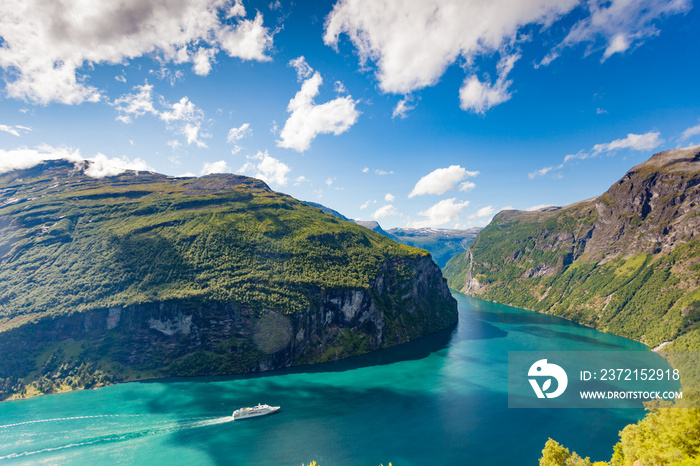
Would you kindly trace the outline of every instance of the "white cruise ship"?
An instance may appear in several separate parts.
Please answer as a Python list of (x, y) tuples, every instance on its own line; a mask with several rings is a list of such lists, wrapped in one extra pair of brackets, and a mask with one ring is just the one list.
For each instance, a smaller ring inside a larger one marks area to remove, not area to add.
[(259, 404), (254, 407), (247, 407), (238, 409), (233, 412), (232, 416), (233, 420), (246, 418), (253, 417), (261, 416), (273, 413), (279, 410), (281, 406), (272, 406)]

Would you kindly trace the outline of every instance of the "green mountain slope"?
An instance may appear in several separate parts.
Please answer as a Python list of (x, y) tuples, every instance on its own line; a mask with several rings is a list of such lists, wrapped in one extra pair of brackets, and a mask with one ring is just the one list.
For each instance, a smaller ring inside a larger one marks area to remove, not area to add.
[(482, 228), (476, 227), (464, 230), (460, 229), (425, 228), (395, 228), (385, 231), (377, 221), (350, 220), (340, 213), (323, 205), (307, 201), (306, 203), (319, 209), (323, 212), (341, 219), (350, 221), (381, 234), (400, 243), (423, 249), (429, 252), (434, 260), (440, 268), (444, 267), (449, 259), (460, 252), (465, 251), (470, 243), (477, 235)]
[(399, 244), (355, 224), (335, 219), (304, 203), (269, 189), (261, 180), (232, 175), (211, 175), (200, 178), (172, 178), (157, 174), (129, 172), (117, 176), (99, 179), (87, 177), (83, 167), (59, 160), (0, 175), (0, 350), (0, 397), (15, 393), (47, 392), (148, 376), (232, 374), (336, 359), (399, 343), (448, 327), (457, 321), (456, 302), (451, 298), (439, 270), (425, 252)]
[(478, 235), (467, 251), (453, 258), (444, 269), (450, 287), (478, 297), (561, 316), (607, 331), (639, 340), (653, 346), (678, 339), (678, 344), (697, 341), (700, 314), (700, 147), (661, 152), (631, 170), (602, 196), (561, 208), (549, 208), (534, 212), (503, 211)]

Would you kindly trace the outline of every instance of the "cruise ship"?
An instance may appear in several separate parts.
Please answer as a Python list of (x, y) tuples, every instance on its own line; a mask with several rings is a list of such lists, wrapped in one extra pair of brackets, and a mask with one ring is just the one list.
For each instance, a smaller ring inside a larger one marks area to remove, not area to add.
[(233, 420), (246, 418), (253, 417), (261, 416), (273, 413), (279, 410), (281, 406), (270, 406), (266, 404), (259, 404), (254, 407), (247, 407), (238, 409), (233, 412), (232, 416)]

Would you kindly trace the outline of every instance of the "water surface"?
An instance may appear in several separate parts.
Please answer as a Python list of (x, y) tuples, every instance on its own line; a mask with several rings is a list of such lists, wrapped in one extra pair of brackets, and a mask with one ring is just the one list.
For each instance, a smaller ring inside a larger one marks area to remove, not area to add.
[[(535, 465), (548, 436), (594, 460), (609, 459), (620, 428), (643, 417), (642, 409), (508, 409), (507, 376), (508, 351), (648, 351), (641, 343), (596, 331), (559, 318), (483, 301), (455, 293), (461, 311), (458, 327), (395, 348), (339, 362), (237, 378), (201, 378), (140, 382), (0, 404), (0, 462), (42, 464), (176, 464), (297, 465), (315, 460), (322, 466), (392, 464), (397, 465)], [(230, 413), (236, 408), (260, 403), (283, 406), (278, 414), (231, 423)]]

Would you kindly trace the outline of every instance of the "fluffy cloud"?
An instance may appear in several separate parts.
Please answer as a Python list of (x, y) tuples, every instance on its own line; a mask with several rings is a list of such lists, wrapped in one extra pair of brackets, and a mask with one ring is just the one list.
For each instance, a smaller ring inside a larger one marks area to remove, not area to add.
[(589, 152), (581, 151), (575, 154), (567, 154), (560, 165), (543, 167), (528, 174), (530, 179), (545, 175), (553, 171), (561, 170), (567, 164), (573, 160), (582, 160), (597, 157), (601, 154), (615, 151), (621, 149), (626, 149), (638, 151), (648, 151), (656, 148), (665, 141), (660, 137), (660, 133), (655, 131), (651, 131), (643, 134), (636, 134), (630, 133), (626, 137), (612, 141), (608, 143), (596, 144)]
[(681, 139), (684, 140), (697, 135), (700, 134), (700, 123), (699, 125), (686, 129), (681, 135)]
[(491, 205), (488, 206), (480, 208), (477, 212), (467, 217), (468, 219), (472, 219), (489, 217), (493, 216), (496, 212), (495, 208)]
[(0, 30), (4, 39), (0, 51), (0, 66), (5, 69), (6, 90), (9, 96), (43, 104), (54, 102), (76, 104), (86, 101), (99, 101), (102, 97), (102, 91), (88, 84), (88, 74), (93, 65), (123, 63), (130, 59), (147, 55), (156, 57), (160, 63), (192, 63), (194, 72), (203, 75), (208, 73), (215, 55), (220, 51), (245, 60), (270, 60), (265, 53), (272, 46), (272, 34), (263, 25), (263, 19), (259, 12), (254, 19), (244, 19), (245, 11), (240, 1), (220, 0), (156, 0), (145, 2), (141, 0), (124, 0), (117, 2), (93, 2), (87, 7), (85, 3), (75, 0), (4, 0), (0, 5)]
[(367, 209), (372, 202), (371, 198), (370, 200), (368, 200), (363, 204), (360, 206), (360, 210), (364, 210)]
[[(319, 93), (319, 89), (323, 81), (321, 75), (315, 71), (311, 76), (303, 82), (301, 89), (289, 103), (287, 109), (290, 114), (280, 134), (280, 139), (277, 143), (278, 147), (289, 148), (302, 152), (308, 149), (312, 140), (319, 134), (333, 134), (338, 135), (348, 130), (357, 120), (359, 113), (356, 109), (357, 101), (353, 100), (351, 96), (340, 97), (322, 104), (315, 104), (314, 99)], [(301, 62), (292, 61), (299, 75), (299, 69), (304, 65), (308, 66), (300, 56)], [(303, 76), (308, 73), (305, 71), (298, 76)]]
[(466, 78), (463, 85), (459, 90), (460, 106), (463, 110), (483, 114), (489, 109), (510, 99), (511, 95), (508, 89), (512, 82), (511, 80), (506, 80), (516, 61), (520, 58), (519, 53), (503, 57), (497, 65), (498, 77), (495, 83), (485, 82), (481, 82), (476, 75), (472, 75)]
[(477, 171), (468, 171), (464, 168), (458, 165), (453, 165), (447, 168), (437, 169), (422, 178), (418, 181), (408, 197), (411, 198), (418, 195), (431, 194), (443, 194), (448, 191), (456, 189), (460, 181), (459, 189), (465, 191), (473, 188), (475, 185), (471, 182), (461, 182), (466, 178), (476, 176), (480, 173)]
[(544, 208), (548, 207), (552, 207), (552, 205), (550, 204), (537, 204), (539, 205), (534, 205), (529, 207), (524, 210), (529, 211), (537, 211)]
[(123, 173), (128, 170), (145, 171), (154, 171), (141, 159), (131, 160), (125, 156), (113, 158), (109, 158), (103, 154), (99, 153), (94, 157), (86, 159), (81, 156), (79, 150), (62, 147), (58, 148), (44, 144), (34, 149), (23, 148), (10, 150), (0, 150), (0, 174), (13, 170), (30, 168), (44, 161), (63, 159), (78, 164), (88, 161), (92, 163), (83, 166), (85, 175), (97, 178), (108, 176), (113, 176)]
[(387, 193), (384, 198), (386, 202), (392, 202), (396, 200), (395, 196), (390, 193)]
[(8, 133), (18, 137), (21, 135), (21, 132), (26, 132), (31, 131), (30, 127), (19, 125), (8, 125), (0, 124), (0, 131)]
[(256, 177), (268, 183), (273, 183), (282, 186), (286, 185), (288, 181), (287, 175), (291, 169), (285, 164), (276, 158), (269, 156), (268, 152), (259, 151), (258, 154), (247, 156), (248, 161), (239, 169), (243, 173), (251, 173)]
[(157, 115), (158, 113), (155, 109), (153, 103), (153, 86), (147, 83), (133, 87), (134, 92), (125, 94), (114, 100), (113, 104), (118, 113), (117, 120), (127, 124), (132, 122), (134, 118), (142, 116), (147, 113)]
[(290, 60), (289, 65), (293, 67), (297, 74), (297, 80), (300, 82), (312, 76), (314, 71), (306, 61), (304, 56), (300, 56), (295, 59)]
[[(388, 93), (405, 94), (436, 84), (449, 65), (462, 60), (468, 76), (459, 92), (462, 109), (480, 113), (510, 98), (508, 75), (517, 56), (518, 47), (584, 3), (586, 7), (576, 11), (585, 13), (585, 17), (572, 28), (563, 43), (555, 48), (542, 62), (549, 63), (566, 47), (583, 42), (595, 43), (602, 37), (608, 44), (603, 57), (622, 51), (657, 32), (653, 24), (659, 17), (690, 9), (691, 0), (614, 0), (607, 2), (595, 0), (425, 0), (338, 0), (325, 23), (324, 43), (337, 48), (341, 35), (346, 35), (357, 51), (362, 67), (367, 67), (370, 61), (377, 65), (376, 75), (381, 90)], [(500, 55), (497, 81), (493, 83), (476, 75), (476, 58)], [(528, 26), (526, 34), (521, 33)]]
[[(200, 139), (211, 136), (202, 129), (204, 118), (204, 112), (191, 102), (187, 96), (183, 97), (177, 102), (173, 104), (167, 103), (162, 96), (158, 96), (160, 110), (154, 103), (153, 86), (147, 83), (135, 86), (132, 93), (125, 94), (116, 99), (112, 103), (118, 113), (117, 120), (127, 124), (132, 123), (133, 119), (148, 114), (154, 115), (166, 123), (166, 125), (176, 133), (184, 136), (188, 145), (194, 144), (205, 149), (207, 145)], [(181, 144), (175, 140), (168, 143), (174, 150)]]
[(437, 227), (458, 219), (463, 209), (469, 205), (469, 201), (457, 202), (455, 198), (451, 198), (440, 201), (426, 210), (420, 212), (417, 214), (426, 218), (426, 220), (412, 222), (408, 225), (415, 228), (430, 227)]
[(204, 162), (203, 167), (201, 171), (201, 175), (207, 175), (217, 173), (227, 173), (231, 171), (227, 164), (224, 160), (213, 162)]
[(128, 170), (145, 171), (154, 171), (148, 166), (146, 162), (139, 158), (132, 160), (125, 156), (119, 157), (109, 158), (103, 154), (99, 153), (97, 155), (89, 159), (92, 163), (88, 165), (84, 172), (88, 176), (98, 178), (120, 175)]
[(609, 152), (620, 149), (628, 149), (640, 151), (652, 150), (659, 146), (664, 141), (660, 137), (660, 132), (649, 132), (644, 134), (629, 134), (624, 138), (615, 140), (608, 143), (594, 145), (593, 150), (593, 155), (597, 155), (601, 153)]
[(238, 145), (238, 141), (253, 134), (249, 123), (245, 123), (238, 127), (234, 127), (229, 130), (227, 138), (227, 142), (233, 144), (232, 153), (234, 154), (240, 151), (242, 147)]
[(387, 217), (392, 216), (401, 216), (401, 214), (397, 211), (393, 205), (389, 204), (383, 206), (378, 209), (372, 214), (372, 218), (376, 220)]

